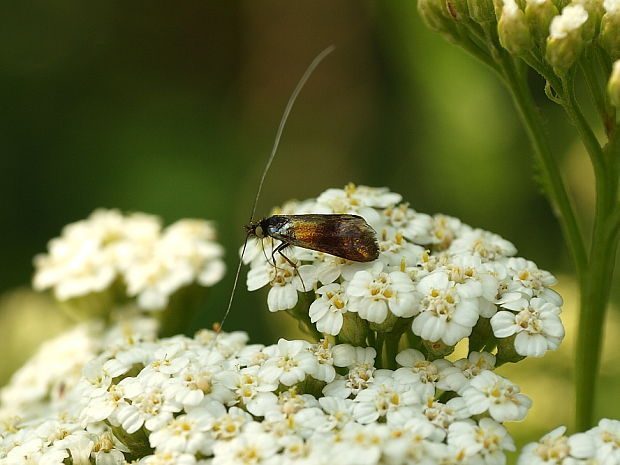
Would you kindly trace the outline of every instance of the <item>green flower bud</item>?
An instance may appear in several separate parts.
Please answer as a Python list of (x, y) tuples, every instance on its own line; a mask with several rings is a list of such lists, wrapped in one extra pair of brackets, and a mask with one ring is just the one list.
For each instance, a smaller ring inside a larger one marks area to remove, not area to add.
[(533, 45), (532, 37), (530, 33), (528, 25), (526, 21), (524, 12), (520, 9), (514, 0), (504, 0), (504, 4), (498, 26), (498, 32), (501, 45), (513, 55), (521, 55), (531, 49)]
[(607, 90), (609, 98), (611, 103), (615, 108), (620, 109), (620, 60), (618, 60), (614, 63), (612, 72), (608, 83)]
[(431, 29), (440, 33), (451, 42), (458, 42), (458, 34), (454, 20), (448, 10), (444, 0), (418, 0), (417, 6), (420, 15), (427, 26)]
[(502, 11), (505, 3), (504, 0), (493, 0), (494, 10), (495, 15), (495, 19), (498, 23), (502, 15)]
[(359, 317), (357, 313), (345, 312), (343, 316), (343, 325), (339, 334), (339, 341), (342, 343), (348, 343), (355, 346), (365, 346), (366, 339), (368, 332), (368, 326), (367, 322)]
[(588, 18), (582, 28), (582, 37), (584, 41), (589, 42), (599, 33), (599, 28), (604, 11), (602, 3), (600, 0), (575, 0), (570, 4), (574, 5), (578, 4), (582, 6), (588, 14)]
[(455, 21), (465, 21), (470, 19), (470, 15), (467, 3), (467, 0), (446, 0), (446, 6), (449, 13)]
[(479, 23), (483, 23), (492, 21), (496, 21), (495, 6), (494, 8), (493, 0), (467, 0), (468, 9), (471, 17), (473, 20)]
[(559, 14), (558, 10), (551, 0), (528, 0), (525, 9), (525, 17), (530, 29), (533, 38), (536, 43), (541, 44), (545, 41), (549, 33), (550, 24), (553, 18)]
[(546, 57), (547, 61), (552, 65), (558, 74), (563, 74), (574, 65), (583, 48), (584, 42), (582, 35), (582, 29), (588, 18), (588, 14), (583, 6), (579, 4), (573, 4), (564, 8), (561, 15), (557, 16), (551, 21), (550, 28), (550, 34), (547, 40)]
[(443, 341), (438, 341), (434, 342), (423, 340), (423, 344), (426, 351), (428, 355), (429, 360), (433, 360), (441, 358), (452, 353), (455, 347), (446, 345)]
[(608, 52), (612, 59), (620, 58), (620, 0), (606, 0), (604, 4), (606, 12), (602, 18), (601, 23), (601, 29), (599, 39), (602, 46)]
[(571, 1), (569, 0), (553, 0), (553, 2), (557, 9), (560, 11), (571, 3)]
[(480, 317), (473, 329), (468, 339), (469, 344), (468, 348), (469, 352), (475, 351), (479, 352), (483, 350), (490, 352), (496, 344), (496, 339), (493, 333), (489, 318)]
[(515, 342), (516, 334), (506, 338), (502, 338), (498, 340), (497, 348), (496, 361), (496, 366), (499, 366), (505, 363), (511, 362), (514, 363), (519, 361), (525, 358), (524, 356), (520, 355), (516, 352), (515, 346)]
[(382, 323), (378, 323), (370, 322), (369, 325), (370, 329), (374, 331), (387, 333), (393, 331), (395, 327), (401, 319), (392, 313), (388, 311), (388, 315)]

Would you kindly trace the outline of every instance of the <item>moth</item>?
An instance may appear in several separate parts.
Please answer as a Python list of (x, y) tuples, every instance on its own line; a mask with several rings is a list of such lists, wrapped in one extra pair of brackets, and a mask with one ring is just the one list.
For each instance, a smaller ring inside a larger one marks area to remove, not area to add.
[(288, 260), (281, 252), (289, 246), (295, 246), (326, 253), (338, 257), (357, 262), (369, 262), (378, 258), (379, 252), (375, 230), (360, 216), (348, 214), (304, 214), (302, 215), (274, 215), (260, 221), (250, 223), (246, 228), (249, 236), (254, 236), (260, 239), (270, 237), (281, 241), (279, 245), (273, 250), (272, 255), (279, 253)]

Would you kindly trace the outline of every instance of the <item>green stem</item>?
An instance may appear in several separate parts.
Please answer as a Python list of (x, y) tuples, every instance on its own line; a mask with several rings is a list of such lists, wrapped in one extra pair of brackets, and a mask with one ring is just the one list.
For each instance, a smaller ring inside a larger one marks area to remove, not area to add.
[(370, 347), (375, 347), (376, 343), (376, 334), (374, 331), (370, 330), (368, 331), (367, 340), (367, 346)]
[[(608, 142), (604, 149), (605, 155), (609, 168), (612, 172), (609, 176), (610, 177), (609, 190), (613, 207), (612, 208), (618, 209), (619, 199), (619, 193), (618, 189), (619, 185), (620, 165), (620, 123), (614, 123), (614, 127), (609, 134)], [(614, 112), (613, 116), (614, 122), (616, 117)]]
[(512, 58), (508, 57), (503, 61), (503, 75), (508, 88), (511, 93), (534, 149), (534, 152), (541, 170), (541, 174), (545, 191), (551, 203), (564, 235), (572, 258), (578, 278), (581, 282), (581, 275), (587, 264), (587, 258), (586, 251), (573, 208), (570, 201), (556, 161), (553, 156), (544, 129), (542, 120), (534, 103), (533, 98), (527, 86), (525, 76), (517, 71)]
[(569, 78), (563, 81), (564, 91), (564, 108), (571, 121), (576, 127), (579, 133), (590, 158), (595, 175), (596, 189), (596, 217), (601, 217), (609, 207), (608, 193), (606, 192), (608, 175), (606, 171), (606, 165), (604, 153), (599, 142), (583, 114), (578, 103), (575, 95), (573, 79)]
[(496, 65), (494, 61), (488, 53), (486, 49), (482, 47), (478, 42), (470, 39), (464, 34), (462, 39), (459, 43), (463, 48), (466, 51), (486, 65), (493, 69), (496, 69)]
[(596, 50), (587, 48), (584, 59), (581, 60), (581, 68), (585, 77), (586, 82), (604, 126), (607, 134), (609, 134), (608, 125), (609, 118), (604, 91), (605, 87), (605, 83), (601, 83), (596, 71), (594, 68), (597, 63)]
[(614, 208), (609, 217), (608, 224), (608, 232), (607, 236), (609, 241), (618, 241), (620, 232), (620, 204), (616, 204)]
[(405, 333), (407, 348), (412, 348), (421, 351), (423, 351), (422, 343), (420, 338), (418, 336), (414, 335), (410, 327)]
[(606, 221), (599, 219), (598, 223), (604, 223), (596, 228), (593, 236), (590, 263), (581, 290), (581, 305), (576, 346), (575, 374), (576, 404), (576, 426), (579, 431), (584, 431), (593, 426), (595, 398), (600, 361), (603, 329), (612, 283), (618, 239), (617, 234), (614, 240), (610, 240), (609, 233), (613, 228), (609, 221), (614, 217), (607, 217)]
[(386, 360), (387, 364), (386, 367), (390, 369), (396, 369), (397, 364), (395, 359), (398, 352), (399, 343), (402, 333), (398, 332), (388, 333), (386, 340)]
[[(576, 99), (572, 79), (564, 80), (565, 100), (565, 109), (572, 122), (577, 128), (589, 155), (594, 170), (596, 187), (596, 202), (589, 263), (581, 283), (581, 305), (576, 346), (576, 425), (579, 430), (591, 428), (594, 415), (595, 397), (600, 361), (603, 329), (611, 288), (617, 245), (617, 240), (610, 240), (609, 233), (613, 227), (610, 222), (615, 203), (616, 189), (615, 170), (607, 163), (606, 156), (587, 121), (583, 115)], [(613, 151), (613, 143), (608, 148)]]
[[(597, 198), (589, 265), (581, 290), (581, 305), (576, 346), (576, 425), (579, 430), (585, 430), (593, 426), (595, 397), (602, 345), (603, 329), (611, 291), (620, 227), (620, 205), (617, 200), (617, 166), (612, 164), (600, 175), (605, 177), (597, 183)], [(612, 159), (618, 149), (618, 140), (613, 136), (605, 150), (607, 159)]]
[(560, 92), (562, 88), (561, 82), (554, 73), (552, 68), (547, 63), (540, 59), (533, 53), (529, 53), (528, 55), (521, 57), (526, 64), (532, 68), (541, 76), (542, 76), (553, 89), (556, 92)]
[(578, 430), (587, 430), (592, 423), (596, 385), (600, 358), (602, 328), (610, 292), (615, 259), (616, 243), (610, 243), (608, 236), (610, 228), (606, 225), (612, 203), (610, 196), (614, 184), (609, 182), (609, 175), (615, 171), (605, 169), (605, 158), (599, 143), (581, 112), (575, 97), (572, 79), (564, 80), (562, 101), (571, 120), (577, 127), (591, 160), (595, 173), (597, 185), (597, 204), (589, 259), (556, 162), (553, 158), (542, 125), (523, 75), (517, 72), (511, 58), (504, 60), (503, 72), (533, 144), (541, 166), (547, 194), (556, 208), (574, 263), (581, 290), (581, 304), (580, 321), (577, 339), (576, 368), (576, 420)]
[(385, 333), (381, 332), (377, 332), (375, 348), (377, 353), (376, 358), (376, 366), (379, 368), (385, 368), (386, 366), (384, 362), (383, 350), (385, 342)]

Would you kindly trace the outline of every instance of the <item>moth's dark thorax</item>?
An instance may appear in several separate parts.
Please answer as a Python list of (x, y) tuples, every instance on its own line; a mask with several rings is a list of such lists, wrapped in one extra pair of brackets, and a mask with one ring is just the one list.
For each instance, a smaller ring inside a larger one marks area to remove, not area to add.
[(290, 220), (287, 216), (281, 215), (275, 215), (261, 221), (261, 226), (265, 234), (266, 235), (278, 239), (282, 239), (289, 238), (291, 233), (289, 226), (290, 226)]

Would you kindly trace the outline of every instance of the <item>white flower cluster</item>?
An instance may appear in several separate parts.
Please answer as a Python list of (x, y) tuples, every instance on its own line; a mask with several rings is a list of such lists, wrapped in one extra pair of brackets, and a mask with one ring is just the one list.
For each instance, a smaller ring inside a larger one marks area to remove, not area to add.
[(84, 365), (101, 353), (105, 347), (108, 350), (145, 340), (156, 340), (158, 323), (154, 318), (140, 317), (124, 318), (106, 328), (102, 321), (95, 320), (83, 323), (53, 339), (43, 342), (36, 354), (14, 373), (9, 383), (0, 390), (0, 417), (8, 417), (16, 415), (26, 418), (41, 416), (64, 404), (66, 395), (77, 383), (81, 377)]
[(564, 328), (559, 317), (562, 299), (551, 287), (557, 281), (549, 272), (539, 269), (536, 264), (523, 258), (515, 258), (516, 247), (496, 234), (470, 227), (452, 216), (420, 214), (401, 202), (401, 196), (384, 188), (374, 188), (349, 184), (343, 189), (328, 189), (315, 200), (288, 203), (278, 214), (304, 214), (308, 213), (355, 214), (362, 216), (376, 230), (380, 252), (379, 258), (372, 263), (356, 263), (320, 252), (294, 247), (285, 248), (286, 259), (278, 254), (273, 255), (275, 265), (271, 262), (272, 252), (279, 243), (270, 238), (249, 242), (244, 260), (252, 265), (247, 277), (247, 288), (253, 291), (269, 284), (268, 305), (270, 311), (293, 309), (298, 304), (300, 292), (311, 291), (317, 296), (306, 311), (319, 332), (334, 336), (339, 335), (351, 314), (356, 314), (374, 330), (390, 332), (399, 319), (412, 319), (410, 327), (414, 335), (425, 341), (452, 346), (470, 335), (478, 322), (489, 319), (495, 338), (514, 338), (514, 349), (518, 355), (540, 357), (548, 350), (556, 349), (564, 336)]
[(491, 354), (473, 352), (468, 358), (452, 363), (446, 360), (429, 361), (413, 348), (400, 352), (397, 357), (400, 368), (395, 370), (375, 369), (375, 351), (371, 348), (281, 339), (276, 346), (247, 345), (245, 333), (215, 334), (205, 329), (192, 338), (180, 336), (154, 341), (130, 341), (109, 347), (85, 366), (81, 378), (73, 387), (66, 387), (62, 402), (57, 402), (38, 417), (23, 418), (5, 413), (0, 420), (0, 465), (28, 464), (61, 465), (70, 460), (72, 464), (123, 465), (129, 462), (142, 464), (223, 465), (294, 464), (315, 465), (336, 463), (345, 465), (458, 463), (504, 465), (504, 450), (514, 450), (513, 441), (501, 422), (524, 419), (531, 402), (514, 384), (491, 371), (496, 361)]
[(584, 433), (579, 433), (569, 436), (565, 435), (566, 427), (560, 426), (541, 438), (538, 442), (529, 444), (524, 447), (516, 465), (576, 465), (580, 464), (615, 465), (620, 464), (620, 421), (608, 419), (602, 419), (597, 426)]
[(141, 309), (160, 310), (165, 308), (171, 295), (180, 289), (194, 283), (203, 286), (211, 286), (222, 278), (225, 268), (222, 260), (223, 248), (215, 242), (215, 231), (208, 221), (189, 219), (181, 220), (163, 229), (159, 217), (138, 213), (123, 215), (119, 211), (99, 209), (92, 213), (88, 219), (69, 224), (64, 228), (60, 237), (51, 240), (48, 245), (48, 253), (35, 257), (36, 272), (32, 283), (37, 290), (53, 289), (56, 298), (62, 301), (107, 291), (117, 284), (122, 286), (122, 295), (134, 298)]

